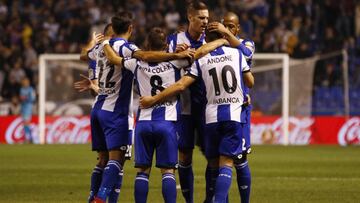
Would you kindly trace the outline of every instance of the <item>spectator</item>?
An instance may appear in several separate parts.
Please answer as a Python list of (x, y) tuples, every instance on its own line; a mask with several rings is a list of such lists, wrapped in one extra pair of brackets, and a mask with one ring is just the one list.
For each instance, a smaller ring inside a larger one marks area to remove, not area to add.
[(16, 95), (15, 95), (11, 98), (11, 102), (9, 108), (9, 115), (20, 115), (21, 111), (21, 106), (19, 101), (19, 97)]

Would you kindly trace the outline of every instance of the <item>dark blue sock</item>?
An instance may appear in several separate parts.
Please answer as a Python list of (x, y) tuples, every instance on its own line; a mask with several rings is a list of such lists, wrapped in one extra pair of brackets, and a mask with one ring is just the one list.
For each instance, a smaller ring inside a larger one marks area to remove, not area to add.
[(162, 192), (164, 200), (165, 203), (176, 203), (176, 197), (177, 193), (176, 188), (176, 184), (175, 175), (171, 173), (164, 173), (162, 176)]
[(110, 193), (108, 199), (108, 203), (117, 203), (120, 192), (120, 191), (122, 184), (123, 174), (123, 170), (121, 170), (118, 175), (117, 180), (117, 181), (114, 187)]
[(135, 180), (135, 186), (134, 184), (135, 190), (134, 188), (135, 203), (146, 203), (147, 199), (148, 192), (149, 188), (148, 189), (149, 179), (149, 175), (145, 173), (139, 172), (136, 177)]
[(96, 166), (93, 170), (91, 177), (90, 194), (88, 198), (88, 202), (91, 203), (91, 201), (93, 201), (98, 191), (102, 180), (103, 168)]
[(241, 203), (249, 203), (250, 198), (251, 182), (251, 175), (250, 171), (247, 160), (246, 162), (243, 163), (235, 166), (236, 167), (237, 177), (237, 182), (239, 191), (241, 198)]
[(185, 199), (186, 203), (193, 203), (193, 195), (194, 177), (193, 172), (192, 165), (190, 164), (186, 166), (179, 164), (179, 169), (178, 167), (179, 174), (179, 178), (182, 192), (183, 196)]
[(222, 203), (226, 202), (226, 199), (231, 185), (232, 177), (232, 168), (227, 166), (222, 166), (224, 167), (220, 167), (219, 171), (219, 175), (216, 181), (215, 194), (215, 198), (214, 203)]
[(104, 170), (103, 175), (102, 182), (99, 190), (97, 195), (96, 196), (105, 202), (110, 193), (114, 188), (114, 187), (118, 181), (118, 177), (121, 170), (122, 172), (122, 167), (120, 163), (118, 161), (114, 160), (109, 160)]
[(206, 184), (206, 198), (204, 202), (205, 203), (211, 203), (214, 195), (215, 189), (216, 180), (218, 176), (219, 172), (219, 168), (212, 168), (208, 166), (207, 166), (205, 174)]

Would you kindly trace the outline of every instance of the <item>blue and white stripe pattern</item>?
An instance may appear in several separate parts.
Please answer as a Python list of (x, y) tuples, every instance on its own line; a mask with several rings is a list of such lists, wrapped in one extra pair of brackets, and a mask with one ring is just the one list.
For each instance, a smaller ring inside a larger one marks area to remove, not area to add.
[[(139, 61), (135, 59), (124, 60), (124, 67), (134, 73), (138, 88), (139, 94), (144, 96), (149, 95), (153, 96), (176, 82), (180, 77), (180, 69), (184, 67), (189, 66), (189, 62), (186, 60), (176, 60), (168, 62), (154, 63), (148, 63), (143, 61)], [(146, 109), (139, 109), (137, 117), (138, 120), (165, 121), (177, 121), (180, 111), (180, 104), (177, 97), (172, 97), (174, 98), (170, 98), (165, 102)]]
[(243, 93), (244, 86), (242, 77), (242, 73), (250, 70), (250, 69), (246, 62), (245, 58), (240, 50), (223, 46), (213, 51), (196, 61), (192, 66), (188, 74), (198, 77), (202, 80), (205, 85), (206, 99), (207, 100), (205, 117), (206, 119), (206, 123), (213, 123), (223, 121), (234, 121), (241, 122), (241, 112), (244, 99), (244, 91)]
[[(191, 38), (190, 34), (186, 31), (187, 32), (181, 32), (174, 34), (170, 35), (168, 38), (169, 50), (167, 50), (171, 53), (175, 52), (177, 44), (187, 44), (190, 48), (197, 49), (207, 42), (205, 42), (205, 34), (202, 34), (199, 40), (195, 40)], [(191, 115), (191, 111), (192, 105), (194, 102), (194, 100), (196, 104), (197, 97), (191, 97), (191, 95), (196, 95), (200, 96), (202, 93), (200, 89), (195, 87), (198, 87), (197, 80), (195, 83), (191, 85), (191, 90), (187, 89), (183, 91), (180, 95), (181, 107), (181, 114), (186, 115)], [(181, 76), (185, 75), (185, 71), (181, 69)]]

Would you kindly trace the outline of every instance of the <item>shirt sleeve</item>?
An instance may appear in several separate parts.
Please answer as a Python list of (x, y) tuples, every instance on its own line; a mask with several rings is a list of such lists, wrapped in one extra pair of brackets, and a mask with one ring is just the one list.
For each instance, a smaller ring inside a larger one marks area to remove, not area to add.
[(176, 49), (177, 41), (177, 34), (172, 34), (168, 36), (167, 41), (169, 46), (168, 47), (168, 52), (170, 53), (174, 53)]
[(183, 59), (179, 60), (173, 60), (168, 62), (170, 63), (178, 69), (181, 69), (187, 67), (191, 65), (190, 59)]
[(99, 45), (96, 45), (91, 49), (87, 52), (88, 59), (89, 58), (92, 60), (96, 60), (96, 52), (95, 54), (96, 47)]
[(88, 74), (89, 79), (92, 80), (97, 79), (96, 66), (96, 62), (95, 60), (91, 60), (89, 63)]
[(190, 67), (185, 70), (186, 71), (185, 75), (190, 76), (194, 78), (198, 78), (199, 77), (199, 73), (200, 65), (199, 60), (196, 60)]
[(120, 48), (122, 49), (118, 51), (122, 53), (123, 54), (119, 56), (123, 56), (125, 58), (131, 58), (136, 51), (140, 50), (135, 44), (131, 43), (126, 43)]
[(241, 70), (242, 72), (246, 72), (250, 71), (250, 69), (249, 65), (248, 65), (246, 60), (243, 54), (240, 54), (240, 56), (241, 60), (240, 58), (241, 64)]
[(133, 73), (135, 73), (136, 68), (137, 66), (138, 60), (134, 58), (129, 58), (131, 59), (125, 59), (122, 61), (123, 65), (123, 67), (129, 70)]

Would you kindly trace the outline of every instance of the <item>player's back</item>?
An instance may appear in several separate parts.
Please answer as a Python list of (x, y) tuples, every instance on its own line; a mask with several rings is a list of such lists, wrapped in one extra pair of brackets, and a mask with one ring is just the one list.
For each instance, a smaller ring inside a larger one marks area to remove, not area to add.
[[(94, 108), (118, 113), (119, 114), (125, 115), (129, 114), (129, 106), (131, 105), (132, 97), (132, 88), (133, 74), (128, 70), (117, 67), (109, 62), (104, 53), (102, 45), (99, 45), (96, 52), (97, 60), (97, 65), (99, 85), (99, 93), (95, 103)], [(120, 38), (114, 38), (110, 40), (110, 44), (112, 47), (121, 57), (126, 58), (131, 57), (133, 50), (137, 48), (132, 49), (130, 48), (130, 44), (124, 39)]]
[(240, 50), (223, 46), (211, 52), (202, 58), (196, 61), (191, 69), (193, 75), (200, 76), (204, 86), (206, 94), (207, 105), (206, 106), (206, 123), (211, 123), (215, 122), (232, 120), (241, 122), (240, 121), (241, 110), (244, 99), (243, 91), (244, 85), (242, 77), (243, 72), (249, 71), (249, 68), (244, 57)]
[[(180, 77), (180, 69), (190, 64), (185, 60), (177, 60), (168, 62), (154, 63), (150, 63), (133, 59), (128, 59), (130, 60), (125, 60), (124, 65), (125, 68), (131, 70), (134, 74), (139, 90), (140, 95), (151, 95), (153, 96), (176, 82)], [(147, 109), (143, 109), (139, 110), (138, 115), (138, 120), (161, 120), (176, 121), (178, 116), (178, 112), (180, 108), (177, 97), (173, 97), (165, 102), (157, 105), (153, 107)]]

